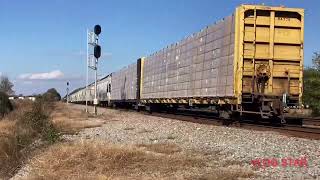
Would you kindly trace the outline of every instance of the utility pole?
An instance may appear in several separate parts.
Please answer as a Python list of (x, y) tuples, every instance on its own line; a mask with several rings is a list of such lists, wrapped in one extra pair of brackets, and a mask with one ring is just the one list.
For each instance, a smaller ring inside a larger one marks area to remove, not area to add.
[(89, 59), (90, 61), (89, 56), (89, 31), (87, 28), (87, 45), (86, 43), (87, 50), (86, 61), (87, 65), (86, 70), (86, 86), (85, 93), (86, 109), (86, 113), (88, 113), (88, 83), (89, 79), (88, 81), (89, 71)]

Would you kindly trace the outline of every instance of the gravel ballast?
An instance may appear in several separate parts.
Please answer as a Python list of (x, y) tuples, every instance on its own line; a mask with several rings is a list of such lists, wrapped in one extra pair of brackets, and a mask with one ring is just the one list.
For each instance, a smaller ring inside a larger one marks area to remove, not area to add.
[[(111, 109), (99, 108), (100, 119), (105, 121), (101, 127), (87, 128), (74, 135), (63, 135), (63, 139), (67, 141), (74, 141), (93, 140), (102, 141), (108, 144), (131, 145), (158, 144), (164, 143), (175, 144), (185, 152), (198, 153), (202, 153), (212, 161), (215, 167), (232, 168), (240, 168), (253, 170), (255, 175), (252, 179), (319, 179), (320, 175), (320, 140), (314, 140), (295, 137), (289, 137), (278, 132), (249, 130), (233, 127), (220, 126), (201, 124), (177, 120), (169, 118), (159, 117), (131, 111)], [(19, 179), (27, 174), (29, 170), (27, 165), (12, 179)], [(303, 164), (290, 164), (289, 159), (300, 159)], [(72, 108), (83, 110), (85, 106), (75, 105), (69, 105)], [(267, 162), (266, 159), (272, 160), (269, 165), (263, 166), (263, 162)], [(253, 161), (257, 164), (257, 160), (261, 160), (261, 166), (253, 165)], [(287, 163), (283, 164), (284, 158)], [(277, 164), (273, 163), (277, 160)]]
[[(287, 136), (271, 131), (258, 131), (242, 129), (233, 127), (215, 126), (182, 121), (166, 118), (158, 117), (130, 111), (109, 109), (99, 109), (106, 119), (106, 123), (101, 127), (86, 129), (82, 131), (77, 135), (65, 136), (65, 139), (71, 140), (88, 139), (97, 139), (106, 141), (111, 143), (124, 144), (172, 143), (177, 144), (186, 151), (211, 152), (219, 152), (219, 156), (222, 164), (229, 161), (241, 163), (242, 166), (248, 166), (256, 171), (257, 177), (266, 178), (282, 178), (286, 179), (297, 178), (320, 178), (320, 141)], [(253, 165), (252, 160), (263, 159), (275, 160), (279, 163), (274, 166), (266, 167)], [(307, 166), (295, 164), (293, 160), (290, 166), (290, 158), (294, 160), (304, 158), (307, 162)], [(73, 106), (80, 109), (84, 106)], [(286, 164), (283, 163), (286, 158)]]

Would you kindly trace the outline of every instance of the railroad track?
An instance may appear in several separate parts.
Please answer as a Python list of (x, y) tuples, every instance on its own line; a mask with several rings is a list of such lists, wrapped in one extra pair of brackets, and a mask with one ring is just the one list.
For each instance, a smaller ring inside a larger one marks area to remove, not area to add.
[(318, 134), (320, 137), (320, 127), (312, 127), (298, 126), (294, 126), (288, 125), (284, 127), (282, 127), (286, 130), (291, 131), (295, 131), (307, 133)]
[(185, 121), (202, 124), (215, 125), (219, 126), (220, 125), (226, 125), (230, 127), (233, 127), (253, 130), (268, 131), (275, 131), (285, 135), (314, 139), (320, 139), (320, 126), (316, 127), (317, 126), (311, 127), (308, 126), (294, 125), (274, 126), (269, 124), (263, 123), (258, 123), (250, 121), (234, 122), (229, 124), (224, 121), (223, 119), (215, 117), (208, 115), (204, 115), (184, 113), (178, 112), (174, 114), (170, 114), (161, 112), (158, 112), (150, 114), (146, 112), (143, 112), (147, 115), (157, 116), (159, 117), (175, 119), (183, 121)]
[[(165, 111), (149, 113), (145, 111), (142, 111), (143, 114), (165, 118), (169, 118), (184, 121), (201, 124), (213, 125), (218, 126), (222, 126), (222, 125), (231, 127), (262, 131), (275, 131), (286, 135), (305, 138), (316, 139), (320, 139), (320, 126), (313, 126), (311, 127), (307, 126), (295, 125), (273, 126), (269, 124), (265, 123), (257, 123), (249, 120), (240, 122), (227, 122), (223, 119), (214, 116), (216, 113), (210, 113), (206, 112), (204, 113), (195, 111), (197, 112), (178, 111), (174, 113), (169, 113)], [(320, 119), (313, 119), (309, 118), (308, 121), (311, 122), (320, 122)], [(131, 109), (125, 109), (128, 111), (136, 112), (135, 110)], [(100, 107), (100, 108), (105, 109)]]
[(260, 128), (264, 128), (272, 130), (274, 130), (285, 133), (294, 134), (299, 134), (308, 136), (313, 137), (317, 139), (320, 139), (320, 127), (309, 127), (294, 125), (287, 125), (280, 127), (268, 125), (255, 124), (251, 123), (243, 123), (239, 126), (244, 127), (249, 127)]
[(303, 121), (302, 125), (305, 126), (319, 126), (320, 128), (320, 118), (318, 117), (316, 118), (305, 118), (301, 121)]

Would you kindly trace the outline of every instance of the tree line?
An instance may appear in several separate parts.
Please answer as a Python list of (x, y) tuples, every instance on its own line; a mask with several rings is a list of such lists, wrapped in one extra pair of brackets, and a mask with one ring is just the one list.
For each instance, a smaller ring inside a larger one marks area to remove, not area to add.
[[(14, 107), (12, 103), (9, 99), (9, 96), (14, 95), (15, 92), (14, 92), (13, 88), (14, 86), (7, 76), (2, 76), (4, 75), (0, 76), (0, 119), (6, 114), (13, 110)], [(46, 91), (46, 92), (42, 94), (36, 95), (36, 99), (46, 101), (51, 101), (49, 102), (55, 101), (59, 101), (61, 100), (61, 96), (57, 91), (55, 88), (51, 88)]]
[(10, 95), (14, 94), (13, 88), (13, 84), (9, 79), (7, 76), (0, 76), (0, 119), (6, 114), (13, 110), (13, 106), (8, 97), (8, 95)]
[(315, 52), (312, 59), (312, 66), (304, 69), (304, 87), (303, 102), (311, 107), (314, 115), (319, 116), (320, 114), (320, 52)]

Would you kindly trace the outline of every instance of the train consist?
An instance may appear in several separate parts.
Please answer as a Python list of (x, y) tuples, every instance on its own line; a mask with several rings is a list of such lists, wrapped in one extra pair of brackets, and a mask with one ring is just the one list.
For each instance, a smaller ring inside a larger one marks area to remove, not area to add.
[[(286, 112), (293, 107), (298, 108), (302, 106), (303, 80), (304, 21), (304, 9), (276, 7), (257, 5), (240, 5), (233, 14), (176, 43), (172, 44), (157, 52), (147, 57), (140, 58), (134, 63), (101, 79), (98, 83), (98, 99), (102, 105), (111, 106), (123, 105), (138, 108), (144, 107), (149, 110), (156, 108), (163, 108), (174, 109), (182, 106), (186, 108), (202, 108), (217, 111), (220, 116), (224, 118), (251, 116), (283, 122)], [(93, 102), (93, 83), (88, 89), (86, 98), (86, 88), (81, 88), (70, 94), (70, 101), (76, 103), (83, 103), (87, 100)]]

